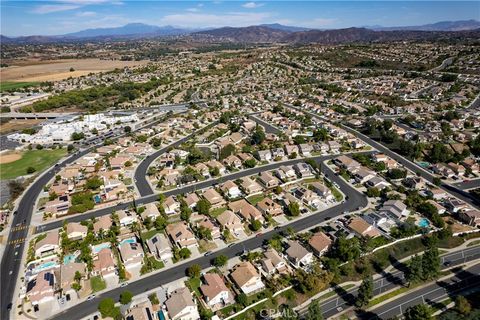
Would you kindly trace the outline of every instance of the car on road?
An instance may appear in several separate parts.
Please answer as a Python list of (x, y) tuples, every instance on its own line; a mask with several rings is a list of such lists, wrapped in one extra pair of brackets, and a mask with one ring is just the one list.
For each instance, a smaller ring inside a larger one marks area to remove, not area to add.
[(256, 234), (256, 237), (259, 237), (263, 235), (263, 233), (259, 232), (261, 233)]
[(94, 293), (93, 295), (91, 295), (87, 297), (87, 301), (89, 301), (95, 298), (95, 297)]
[(442, 264), (444, 264), (444, 266), (448, 267), (452, 264), (451, 263), (450, 261), (446, 261)]
[(229, 248), (235, 246), (236, 244), (237, 243), (232, 243), (228, 245)]
[(204, 256), (208, 256), (212, 254), (214, 252), (210, 251), (207, 251), (204, 255)]
[(11, 301), (7, 306), (7, 310), (10, 311), (11, 310), (13, 305)]
[(130, 283), (126, 282), (122, 282), (120, 286), (120, 287), (124, 287), (128, 285)]

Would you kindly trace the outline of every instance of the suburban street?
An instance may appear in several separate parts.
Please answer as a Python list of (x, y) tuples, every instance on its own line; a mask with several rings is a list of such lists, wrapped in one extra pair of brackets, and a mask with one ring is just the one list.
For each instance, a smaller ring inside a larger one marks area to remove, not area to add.
[[(60, 162), (43, 173), (37, 180), (33, 182), (21, 196), (16, 212), (18, 213), (13, 216), (12, 227), (9, 234), (1, 264), (1, 286), (0, 291), (1, 305), (0, 319), (9, 319), (9, 312), (7, 309), (8, 304), (12, 302), (14, 292), (19, 273), (21, 257), (24, 251), (30, 227), (31, 219), (38, 195), (42, 192), (44, 187), (53, 179), (60, 169), (89, 153), (94, 148), (102, 144), (95, 145), (77, 152)], [(147, 125), (137, 129), (138, 130), (152, 126), (162, 120), (158, 119)], [(111, 138), (118, 138), (125, 135), (122, 131), (120, 135)], [(11, 258), (19, 256), (14, 259)]]
[[(261, 247), (264, 242), (272, 237), (288, 228), (292, 228), (296, 231), (305, 230), (324, 221), (339, 215), (346, 211), (355, 211), (359, 208), (364, 208), (367, 204), (367, 200), (365, 196), (357, 191), (340, 178), (336, 176), (331, 169), (323, 165), (321, 168), (322, 172), (339, 185), (341, 190), (350, 198), (346, 201), (328, 209), (299, 218), (286, 225), (283, 225), (274, 230), (269, 231), (215, 252), (207, 257), (204, 256), (190, 260), (186, 262), (174, 264), (174, 267), (139, 279), (130, 283), (125, 287), (111, 290), (98, 295), (92, 300), (83, 302), (55, 316), (51, 319), (71, 319), (84, 317), (96, 311), (98, 304), (103, 298), (110, 297), (117, 299), (120, 293), (126, 290), (130, 291), (135, 295), (166, 284), (181, 278), (185, 276), (185, 271), (191, 264), (198, 264), (203, 268), (209, 267), (216, 256), (223, 255), (232, 258), (246, 251), (251, 251)], [(278, 162), (271, 165), (249, 169), (248, 174), (244, 173), (248, 170), (232, 174), (228, 177), (219, 178), (224, 180), (233, 179), (267, 170), (271, 170), (280, 165)], [(202, 188), (218, 183), (218, 179), (210, 181), (204, 181), (202, 185), (190, 186), (168, 192), (164, 195), (176, 194), (193, 191)], [(158, 196), (153, 194), (152, 196), (138, 200), (138, 203), (144, 203), (140, 201), (155, 201)], [(319, 156), (313, 158), (320, 163), (334, 156)], [(287, 162), (289, 165), (305, 160), (303, 159), (294, 159)], [(80, 218), (85, 220), (85, 215)], [(109, 208), (109, 214), (113, 208)]]
[[(331, 317), (352, 306), (358, 290), (357, 288), (344, 292), (341, 289), (336, 291), (338, 296), (321, 303), (323, 313), (325, 317)], [(446, 268), (445, 263), (449, 264), (449, 268), (454, 266), (458, 266), (470, 261), (480, 259), (480, 246), (463, 249), (449, 253), (441, 257), (441, 265), (444, 270)], [(374, 280), (374, 296), (376, 296), (393, 289), (404, 285), (404, 275), (402, 271), (398, 271), (393, 273), (385, 273), (381, 277)]]
[(408, 307), (419, 304), (426, 304), (433, 306), (437, 303), (439, 303), (448, 298), (452, 298), (457, 295), (467, 291), (478, 291), (480, 284), (480, 263), (469, 268), (455, 272), (454, 276), (446, 280), (434, 282), (420, 289), (411, 292), (385, 304), (373, 310), (366, 315), (359, 317), (362, 319), (388, 319), (402, 314)]

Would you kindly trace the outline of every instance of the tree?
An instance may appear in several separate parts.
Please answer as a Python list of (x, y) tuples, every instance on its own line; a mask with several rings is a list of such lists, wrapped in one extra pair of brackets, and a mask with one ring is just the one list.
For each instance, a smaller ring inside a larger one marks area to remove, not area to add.
[(370, 197), (375, 198), (380, 197), (381, 193), (379, 189), (375, 187), (371, 187), (367, 189), (367, 196)]
[(213, 263), (214, 265), (215, 266), (219, 268), (224, 266), (226, 265), (228, 261), (228, 257), (224, 255), (220, 255), (215, 258)]
[(440, 186), (442, 184), (442, 180), (438, 177), (434, 177), (433, 180), (433, 184), (437, 185), (435, 186)]
[(323, 317), (321, 308), (319, 303), (318, 300), (313, 300), (308, 307), (308, 311), (306, 315), (305, 316), (305, 320), (323, 320)]
[(77, 141), (83, 139), (85, 135), (84, 134), (83, 132), (77, 133), (79, 132), (75, 132), (71, 134), (71, 139), (75, 141)]
[(196, 206), (198, 213), (204, 215), (208, 215), (211, 206), (209, 202), (205, 199), (201, 199), (197, 202), (197, 206)]
[(415, 256), (411, 258), (406, 271), (405, 275), (405, 279), (408, 281), (409, 285), (413, 283), (417, 283), (421, 281), (423, 278), (423, 272), (422, 257), (417, 255), (415, 255)]
[(406, 310), (404, 314), (405, 320), (428, 320), (432, 319), (432, 311), (430, 307), (428, 305), (424, 304), (418, 304), (420, 305), (415, 305), (410, 307)]
[(265, 133), (262, 127), (258, 125), (257, 124), (255, 131), (252, 135), (252, 144), (258, 145), (262, 144), (265, 139)]
[(287, 213), (291, 216), (299, 216), (300, 214), (300, 207), (298, 203), (299, 202), (293, 201), (289, 203), (287, 207)]
[(154, 224), (156, 230), (161, 231), (165, 230), (166, 227), (168, 223), (166, 219), (162, 216), (157, 216), (159, 217), (156, 217)]
[(339, 259), (344, 262), (355, 260), (359, 257), (361, 252), (360, 247), (360, 243), (357, 237), (355, 237), (348, 239), (344, 236), (340, 236), (335, 243), (333, 247), (331, 252), (331, 256)]
[(102, 318), (111, 317), (115, 319), (116, 317), (117, 319), (120, 314), (120, 310), (116, 307), (115, 306), (115, 301), (111, 298), (105, 298), (99, 303), (98, 308), (98, 309), (102, 316)]
[(36, 170), (35, 168), (30, 166), (31, 167), (27, 167), (26, 172), (27, 174), (31, 174), (35, 172)]
[(252, 158), (250, 159), (248, 159), (243, 162), (245, 163), (243, 163), (246, 168), (252, 168), (256, 166), (256, 160)]
[(180, 258), (182, 259), (186, 259), (190, 257), (191, 255), (191, 251), (187, 248), (184, 248), (180, 249), (178, 253)]
[(199, 278), (201, 273), (202, 268), (201, 267), (199, 264), (192, 264), (187, 270), (187, 275), (191, 278)]
[(248, 299), (245, 293), (242, 293), (236, 296), (236, 298), (237, 303), (238, 303), (243, 306), (246, 306), (248, 302)]
[(180, 209), (181, 213), (180, 214), (180, 218), (185, 221), (187, 221), (190, 219), (192, 212), (192, 210), (184, 200), (182, 199), (180, 202)]
[(455, 307), (456, 311), (464, 315), (468, 315), (470, 313), (472, 308), (468, 300), (464, 297), (460, 295), (456, 297), (455, 302)]
[(80, 281), (82, 277), (81, 273), (78, 271), (76, 271), (74, 275), (74, 279), (76, 282), (80, 282)]
[(222, 160), (235, 153), (236, 148), (235, 147), (233, 144), (229, 144), (220, 150), (219, 159), (220, 160)]
[(359, 288), (357, 297), (355, 303), (357, 307), (363, 307), (367, 305), (372, 297), (373, 297), (373, 279), (371, 275), (370, 275), (363, 279), (363, 280)]
[(124, 129), (125, 134), (126, 133), (130, 133), (132, 130), (130, 126), (125, 126)]
[(252, 219), (250, 226), (250, 227), (253, 231), (257, 231), (261, 229), (262, 225), (262, 224), (259, 220), (255, 219)]
[(131, 292), (127, 290), (127, 291), (122, 292), (120, 295), (120, 300), (119, 300), (122, 305), (125, 305), (131, 302), (133, 297), (133, 296), (132, 292)]
[(439, 250), (435, 245), (431, 245), (425, 252), (422, 257), (422, 263), (424, 280), (431, 280), (437, 278), (440, 272), (440, 263)]

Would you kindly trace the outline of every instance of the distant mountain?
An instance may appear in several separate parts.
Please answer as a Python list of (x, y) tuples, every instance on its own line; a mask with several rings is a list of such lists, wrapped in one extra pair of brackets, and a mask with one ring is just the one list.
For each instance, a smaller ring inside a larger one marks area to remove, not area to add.
[(170, 26), (156, 26), (139, 23), (132, 23), (120, 27), (106, 28), (102, 28), (88, 29), (73, 33), (65, 34), (64, 37), (87, 38), (99, 37), (118, 36), (143, 35), (156, 35), (160, 36), (165, 35), (175, 35), (184, 34), (189, 32), (189, 30), (174, 27)]
[(264, 24), (258, 25), (262, 27), (267, 27), (272, 29), (284, 31), (289, 32), (295, 32), (312, 30), (314, 28), (308, 28), (293, 26), (288, 26), (276, 23), (272, 23), (274, 24)]
[(455, 21), (444, 21), (431, 24), (416, 26), (391, 27), (373, 26), (367, 28), (379, 31), (388, 31), (405, 30), (428, 31), (462, 31), (478, 29), (480, 28), (480, 21), (475, 20), (471, 20)]
[(208, 30), (197, 32), (195, 34), (214, 37), (216, 38), (228, 40), (235, 42), (264, 43), (281, 41), (283, 38), (289, 34), (289, 32), (268, 27), (264, 26), (250, 26), (248, 27), (225, 27), (216, 29)]

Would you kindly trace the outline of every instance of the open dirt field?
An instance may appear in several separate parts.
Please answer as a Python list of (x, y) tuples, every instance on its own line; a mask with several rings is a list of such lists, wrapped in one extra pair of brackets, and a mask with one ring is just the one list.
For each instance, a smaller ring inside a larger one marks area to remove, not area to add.
[[(58, 60), (46, 61), (42, 63), (35, 61), (28, 65), (23, 61), (17, 65), (13, 65), (6, 68), (2, 68), (0, 72), (0, 78), (4, 81), (25, 81), (32, 82), (53, 81), (62, 80), (71, 77), (77, 77), (91, 73), (106, 71), (112, 70), (116, 68), (122, 68), (126, 66), (133, 66), (146, 64), (148, 61), (125, 61), (111, 60), (89, 59), (73, 59), (69, 60)], [(69, 72), (71, 67), (76, 71)]]
[(46, 120), (11, 120), (6, 123), (2, 123), (0, 126), (0, 134), (5, 134), (11, 132), (20, 130), (34, 126)]
[(4, 164), (16, 161), (20, 159), (22, 157), (20, 153), (9, 153), (5, 154), (0, 154), (0, 164)]

